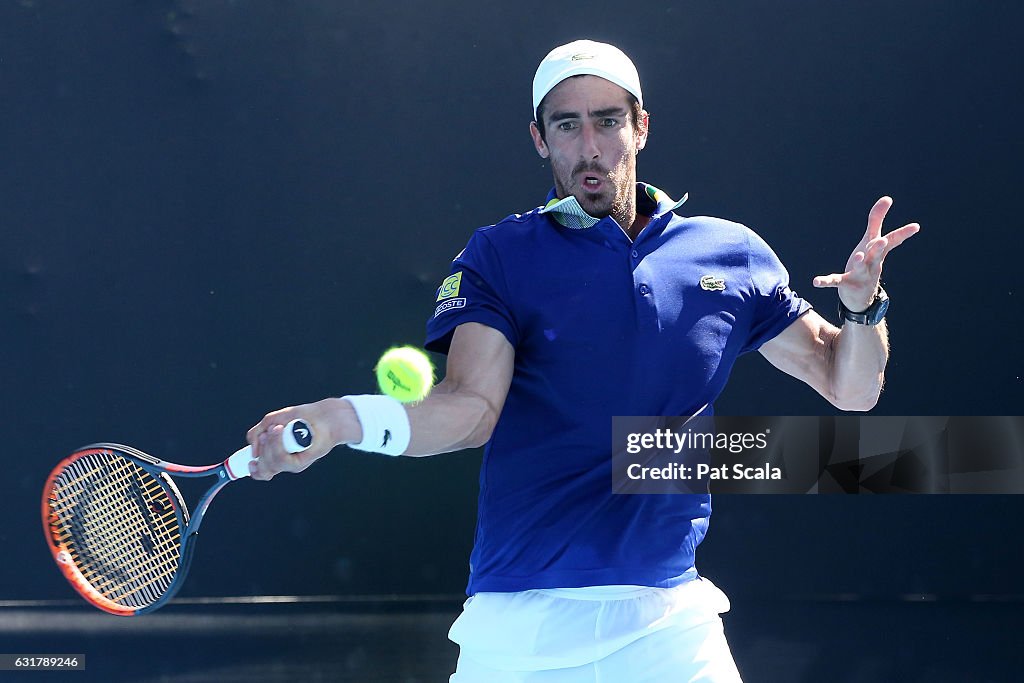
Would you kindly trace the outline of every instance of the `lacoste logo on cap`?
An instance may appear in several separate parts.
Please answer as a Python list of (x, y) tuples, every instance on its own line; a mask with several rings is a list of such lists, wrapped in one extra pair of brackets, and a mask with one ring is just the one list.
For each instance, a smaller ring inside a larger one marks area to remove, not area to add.
[(578, 53), (571, 56), (571, 61), (579, 61), (587, 59), (593, 59), (594, 55), (591, 53)]
[(723, 291), (725, 288), (725, 282), (724, 278), (720, 278), (710, 275), (706, 275), (701, 277), (699, 284), (701, 288), (707, 291)]

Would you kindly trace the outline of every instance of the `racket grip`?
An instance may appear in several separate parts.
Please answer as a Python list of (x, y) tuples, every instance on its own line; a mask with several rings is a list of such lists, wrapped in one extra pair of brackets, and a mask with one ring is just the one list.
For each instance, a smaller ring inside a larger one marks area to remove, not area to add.
[[(297, 419), (288, 422), (282, 433), (282, 441), (284, 449), (290, 453), (298, 453), (308, 448), (312, 442), (312, 432), (308, 425), (305, 421)], [(229, 478), (233, 480), (249, 476), (249, 463), (253, 461), (252, 447), (247, 445), (234, 453), (224, 462)]]

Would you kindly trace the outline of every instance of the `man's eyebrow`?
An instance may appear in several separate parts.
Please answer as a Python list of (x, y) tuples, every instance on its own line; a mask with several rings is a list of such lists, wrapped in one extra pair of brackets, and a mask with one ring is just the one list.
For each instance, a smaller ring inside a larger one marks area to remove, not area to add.
[[(589, 112), (589, 116), (593, 118), (615, 117), (616, 116), (621, 117), (627, 115), (627, 109), (620, 107), (611, 107)], [(572, 111), (556, 111), (546, 118), (551, 122), (558, 122), (564, 120), (582, 118), (580, 113)]]
[(562, 111), (556, 111), (547, 118), (551, 122), (555, 122), (570, 119), (575, 119), (582, 118), (578, 112)]
[(620, 116), (624, 116), (628, 113), (625, 108), (617, 107), (611, 107), (590, 112), (590, 115), (595, 118), (599, 118)]

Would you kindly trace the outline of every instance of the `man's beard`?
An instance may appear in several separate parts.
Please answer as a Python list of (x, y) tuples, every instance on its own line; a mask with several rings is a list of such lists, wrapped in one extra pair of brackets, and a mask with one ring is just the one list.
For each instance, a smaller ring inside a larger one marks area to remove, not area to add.
[[(611, 186), (613, 194), (610, 200), (603, 196), (585, 201), (580, 196), (586, 197), (585, 189), (581, 190), (576, 197), (582, 208), (590, 215), (595, 218), (600, 219), (611, 216), (620, 224), (630, 215), (630, 195), (628, 185), (624, 182), (617, 182), (607, 176), (603, 176)], [(594, 199), (598, 200), (600, 204), (594, 205)], [(630, 226), (620, 226), (626, 229)]]
[[(629, 193), (624, 181), (619, 181), (615, 174), (601, 168), (583, 163), (573, 168), (569, 179), (580, 177), (588, 172), (602, 179), (606, 188), (610, 187), (613, 193), (610, 201), (603, 195), (599, 196), (589, 195), (584, 183), (580, 183), (576, 192), (570, 194), (564, 186), (559, 188), (559, 193), (564, 197), (572, 194), (584, 210), (593, 217), (599, 219), (610, 216), (621, 216), (626, 214), (629, 204)], [(601, 203), (595, 205), (595, 201)]]

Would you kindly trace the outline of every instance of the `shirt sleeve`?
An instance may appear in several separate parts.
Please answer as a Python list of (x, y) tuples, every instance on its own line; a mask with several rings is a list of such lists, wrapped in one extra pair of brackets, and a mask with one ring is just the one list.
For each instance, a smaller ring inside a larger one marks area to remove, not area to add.
[(811, 305), (805, 300), (799, 297), (789, 286), (789, 274), (778, 257), (768, 244), (752, 231), (748, 231), (748, 268), (753, 287), (754, 311), (747, 341), (740, 353), (755, 351), (780, 333), (805, 312), (811, 309)]
[(464, 323), (475, 322), (499, 330), (515, 348), (519, 335), (510, 306), (510, 300), (502, 266), (493, 245), (479, 229), (471, 238), (466, 247), (453, 261), (450, 273), (437, 289), (431, 315), (427, 322), (425, 349), (447, 354), (455, 328)]

